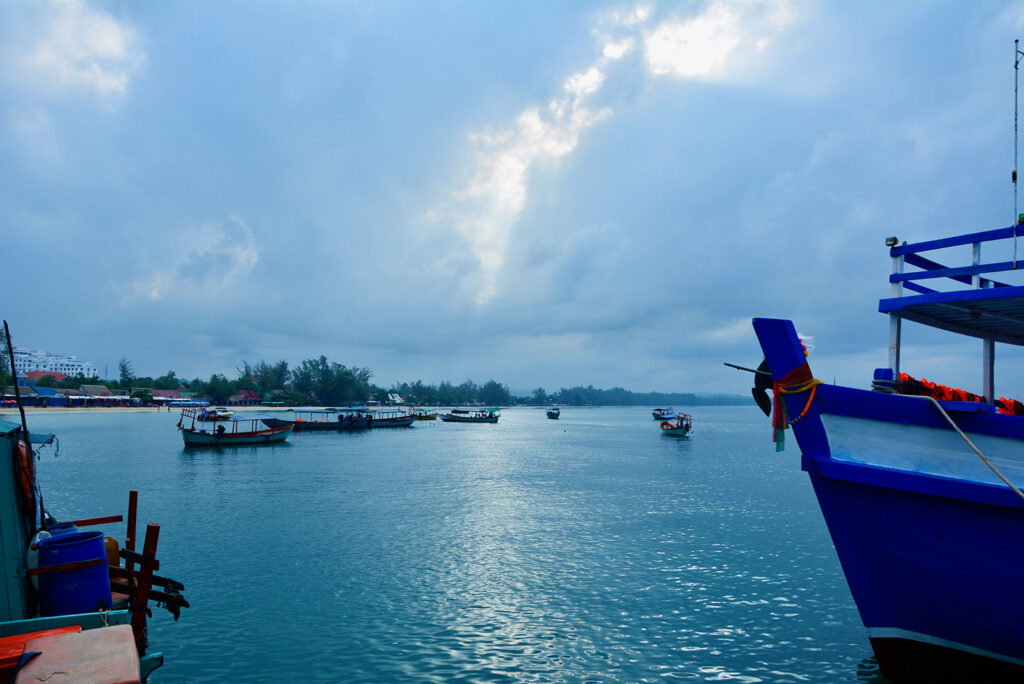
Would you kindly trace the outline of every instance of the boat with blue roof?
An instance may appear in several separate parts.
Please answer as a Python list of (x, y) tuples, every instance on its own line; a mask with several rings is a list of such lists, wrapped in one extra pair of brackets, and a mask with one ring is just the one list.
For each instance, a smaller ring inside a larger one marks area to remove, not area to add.
[[(807, 472), (882, 673), (892, 681), (1024, 681), (1024, 483), (1024, 404), (997, 395), (994, 368), (996, 342), (1024, 347), (1024, 286), (991, 279), (991, 274), (1018, 272), (1017, 241), (1024, 233), (1024, 214), (1018, 225), (911, 244), (887, 238), (892, 267), (889, 296), (880, 300), (878, 310), (889, 318), (889, 365), (875, 371), (871, 390), (822, 383), (812, 372), (805, 349), (791, 320), (756, 318), (752, 323), (765, 357), (755, 389), (770, 389), (772, 400), (761, 400), (772, 408), (777, 451), (785, 444), (785, 432), (791, 428), (801, 451), (801, 468)], [(903, 370), (902, 329), (905, 321), (980, 340), (980, 394), (915, 379)], [(948, 267), (935, 259), (959, 252), (961, 260)], [(982, 261), (982, 247), (996, 259)]]

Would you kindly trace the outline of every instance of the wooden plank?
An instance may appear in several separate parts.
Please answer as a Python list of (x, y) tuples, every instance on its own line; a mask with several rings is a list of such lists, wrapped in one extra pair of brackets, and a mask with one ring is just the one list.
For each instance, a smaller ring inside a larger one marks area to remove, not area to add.
[(81, 569), (96, 566), (101, 564), (105, 564), (105, 559), (91, 559), (89, 560), (79, 561), (30, 569), (25, 572), (26, 576), (33, 576), (57, 572)]
[(119, 515), (114, 516), (110, 516), (70, 521), (73, 524), (79, 527), (114, 523), (123, 521), (123, 516)]

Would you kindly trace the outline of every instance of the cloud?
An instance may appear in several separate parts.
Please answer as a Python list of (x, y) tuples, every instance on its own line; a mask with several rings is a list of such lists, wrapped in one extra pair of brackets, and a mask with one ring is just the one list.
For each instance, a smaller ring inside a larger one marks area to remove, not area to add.
[(586, 100), (601, 89), (605, 74), (595, 65), (568, 77), (564, 84), (565, 95), (542, 106), (528, 108), (518, 115), (512, 129), (471, 134), (470, 140), (476, 149), (476, 163), (468, 182), (452, 194), (454, 203), (433, 208), (429, 213), (431, 220), (455, 227), (468, 241), (479, 265), (470, 283), (478, 305), (490, 300), (496, 292), (496, 277), (505, 262), (506, 251), (511, 230), (526, 204), (529, 192), (529, 171), (543, 160), (556, 160), (569, 154), (578, 146), (581, 133), (612, 113), (606, 108), (595, 110), (586, 107)]
[(142, 301), (159, 301), (172, 294), (176, 299), (205, 301), (220, 295), (228, 296), (239, 287), (246, 284), (259, 259), (259, 250), (256, 246), (252, 230), (240, 217), (231, 216), (225, 222), (209, 223), (164, 235), (165, 243), (160, 248), (154, 245), (155, 241), (146, 243), (145, 249), (159, 254), (159, 263), (153, 263), (151, 258), (146, 260), (145, 274), (137, 277), (128, 284), (128, 291), (122, 295), (121, 304), (127, 305)]
[(52, 0), (43, 6), (42, 28), (16, 39), (14, 61), (20, 68), (20, 80), (25, 87), (51, 94), (61, 94), (68, 91), (83, 91), (102, 96), (125, 93), (133, 76), (137, 73), (144, 60), (140, 38), (133, 28), (120, 22), (109, 14), (86, 6), (79, 0)]
[[(601, 53), (592, 64), (572, 74), (563, 83), (563, 95), (542, 106), (529, 107), (517, 115), (513, 127), (474, 133), (468, 137), (475, 150), (474, 163), (463, 186), (451, 193), (451, 201), (437, 205), (426, 212), (428, 220), (447, 230), (453, 227), (464, 237), (476, 263), (469, 273), (463, 272), (466, 287), (476, 293), (475, 302), (481, 306), (495, 297), (500, 270), (505, 266), (510, 240), (528, 201), (535, 168), (542, 162), (562, 159), (578, 149), (582, 133), (613, 114), (611, 107), (596, 107), (590, 104), (606, 86), (611, 66), (633, 51), (642, 39), (649, 73), (687, 78), (719, 78), (733, 62), (740, 43), (751, 42), (761, 51), (788, 21), (787, 3), (726, 2), (719, 0), (708, 5), (699, 15), (683, 19), (668, 19), (650, 29), (644, 28), (654, 12), (646, 6), (605, 14), (596, 32)], [(450, 254), (443, 262), (465, 264), (465, 260)]]
[(709, 5), (705, 11), (695, 17), (666, 20), (643, 35), (649, 71), (656, 75), (668, 75), (686, 79), (717, 80), (728, 77), (730, 69), (737, 65), (741, 46), (753, 47), (757, 51), (763, 51), (781, 30), (791, 22), (792, 16), (787, 2), (727, 2), (720, 0)]

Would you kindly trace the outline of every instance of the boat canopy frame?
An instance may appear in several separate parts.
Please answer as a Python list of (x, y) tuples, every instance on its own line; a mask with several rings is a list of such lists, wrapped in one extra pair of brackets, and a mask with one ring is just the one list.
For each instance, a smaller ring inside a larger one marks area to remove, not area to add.
[[(891, 297), (879, 300), (879, 311), (890, 316), (889, 366), (895, 377), (899, 377), (902, 328), (903, 319), (951, 332), (981, 339), (983, 344), (983, 396), (987, 402), (994, 403), (994, 373), (995, 341), (1024, 347), (1024, 286), (1017, 286), (981, 277), (985, 274), (1019, 270), (1015, 249), (1013, 261), (981, 263), (981, 247), (984, 243), (1016, 238), (1024, 234), (1024, 223), (1013, 226), (910, 244), (899, 244), (895, 236), (886, 240), (892, 260)], [(920, 254), (924, 252), (966, 245), (971, 245), (971, 264), (967, 266), (947, 267)], [(939, 280), (954, 288), (942, 291), (922, 285), (920, 281)], [(905, 272), (907, 265), (918, 270)]]

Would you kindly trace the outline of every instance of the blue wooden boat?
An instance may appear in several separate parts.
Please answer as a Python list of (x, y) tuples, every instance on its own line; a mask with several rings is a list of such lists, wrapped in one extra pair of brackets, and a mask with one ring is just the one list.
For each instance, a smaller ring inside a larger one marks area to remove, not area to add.
[[(1000, 254), (1015, 254), (1018, 236), (1024, 235), (1024, 225), (1020, 225), (909, 245), (888, 238), (892, 263), (891, 296), (880, 300), (879, 311), (890, 316), (889, 367), (876, 370), (871, 391), (821, 383), (814, 377), (792, 321), (757, 318), (752, 323), (764, 354), (773, 393), (777, 442), (791, 426), (852, 594), (883, 674), (892, 681), (1024, 681), (1024, 496), (1024, 404), (995, 396), (994, 342), (1024, 345), (1024, 287), (991, 280), (983, 275), (1020, 269), (1018, 260), (982, 263), (980, 249), (998, 245)], [(981, 395), (916, 382), (901, 370), (901, 339), (904, 320), (982, 340)], [(965, 263), (947, 268), (925, 253), (952, 248), (966, 252)]]
[(675, 413), (674, 409), (671, 406), (666, 408), (655, 408), (652, 412), (652, 416), (654, 420), (660, 421), (665, 419), (666, 417)]

